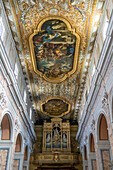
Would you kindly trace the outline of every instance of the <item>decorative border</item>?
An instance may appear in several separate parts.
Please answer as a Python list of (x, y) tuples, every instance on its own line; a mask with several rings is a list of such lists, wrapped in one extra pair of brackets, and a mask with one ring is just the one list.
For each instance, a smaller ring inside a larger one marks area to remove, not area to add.
[[(41, 112), (42, 112), (51, 117), (58, 117), (56, 118), (61, 117), (69, 113), (70, 111), (70, 107), (71, 109), (70, 103), (67, 102), (64, 98), (56, 97), (51, 97), (49, 98), (44, 102), (40, 104), (40, 108)], [(53, 99), (59, 99), (66, 103), (67, 105), (68, 103), (68, 110), (65, 112), (59, 115), (55, 116), (56, 115), (52, 115), (49, 113), (44, 111), (42, 106), (50, 100), (52, 100)]]
[(13, 159), (15, 160), (19, 160), (18, 169), (19, 170), (20, 168), (20, 159)]
[[(70, 21), (68, 21), (62, 17), (56, 16), (49, 16), (51, 17), (46, 17), (44, 18), (40, 21), (39, 22), (37, 28), (37, 30), (34, 30), (34, 33), (30, 35), (29, 39), (29, 43), (31, 55), (32, 60), (33, 64), (34, 71), (39, 75), (41, 76), (39, 77), (42, 77), (47, 81), (51, 83), (58, 83), (64, 81), (64, 80), (75, 72), (77, 67), (78, 56), (80, 43), (80, 37), (75, 31), (75, 29), (73, 29), (70, 23), (68, 22)], [(75, 55), (74, 53), (73, 69), (69, 72), (67, 73), (61, 78), (50, 79), (45, 76), (45, 74), (44, 74), (37, 69), (37, 67), (35, 55), (33, 42), (32, 38), (33, 40), (33, 36), (35, 36), (40, 30), (41, 32), (41, 28), (43, 24), (43, 23), (51, 19), (57, 19), (63, 21), (66, 25), (68, 29), (68, 32), (69, 30), (72, 34), (76, 36)]]
[(91, 162), (92, 170), (94, 170), (93, 163), (93, 161), (96, 161), (96, 159), (91, 159)]
[[(104, 164), (103, 160), (102, 151), (108, 151), (109, 153), (110, 162), (111, 160), (110, 149), (100, 149), (101, 153), (102, 164), (103, 170), (104, 170)], [(112, 168), (110, 169), (112, 170)]]
[(7, 170), (8, 161), (9, 153), (9, 148), (0, 148), (0, 152), (2, 150), (7, 150), (8, 151), (7, 154), (7, 159), (6, 163), (5, 170)]

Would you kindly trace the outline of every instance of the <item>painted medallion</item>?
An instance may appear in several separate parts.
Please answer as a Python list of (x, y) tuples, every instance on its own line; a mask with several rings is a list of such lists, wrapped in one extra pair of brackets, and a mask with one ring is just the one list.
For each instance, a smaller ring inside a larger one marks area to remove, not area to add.
[(45, 103), (42, 105), (42, 108), (43, 112), (48, 113), (50, 115), (55, 116), (59, 116), (63, 114), (61, 113), (65, 113), (69, 112), (69, 104), (65, 102), (61, 99), (51, 99), (49, 100)]
[(41, 31), (40, 31), (32, 37), (33, 42), (34, 52), (35, 57), (32, 59), (35, 59), (35, 71), (36, 69), (41, 76), (42, 74), (44, 78), (46, 77), (48, 81), (51, 80), (60, 80), (67, 74), (73, 70), (74, 60), (75, 54), (76, 40), (76, 36), (70, 32), (67, 28), (66, 24), (62, 21), (57, 19), (51, 19), (44, 22), (41, 27)]

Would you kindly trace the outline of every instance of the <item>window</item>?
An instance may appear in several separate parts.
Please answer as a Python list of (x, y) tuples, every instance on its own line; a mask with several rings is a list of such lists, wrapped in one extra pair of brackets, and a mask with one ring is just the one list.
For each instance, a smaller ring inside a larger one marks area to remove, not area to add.
[(5, 30), (2, 19), (2, 17), (0, 17), (0, 37), (2, 40), (3, 41)]
[(30, 107), (30, 118), (32, 121), (32, 109)]
[(24, 100), (26, 103), (26, 96), (27, 98), (26, 92), (24, 89)]
[(16, 77), (17, 80), (18, 77), (18, 71), (17, 62), (15, 65), (14, 73)]

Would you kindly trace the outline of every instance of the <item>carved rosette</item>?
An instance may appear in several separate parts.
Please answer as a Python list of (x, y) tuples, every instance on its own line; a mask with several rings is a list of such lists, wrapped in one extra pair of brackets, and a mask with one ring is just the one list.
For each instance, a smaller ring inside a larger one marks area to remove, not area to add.
[(108, 95), (105, 89), (104, 95), (102, 99), (102, 103), (103, 107), (106, 107), (108, 103)]

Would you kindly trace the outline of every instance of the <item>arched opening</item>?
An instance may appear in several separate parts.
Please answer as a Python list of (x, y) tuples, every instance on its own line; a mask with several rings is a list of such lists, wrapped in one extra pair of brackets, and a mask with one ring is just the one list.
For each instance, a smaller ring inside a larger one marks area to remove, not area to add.
[(7, 114), (3, 117), (1, 125), (2, 136), (1, 134), (1, 140), (10, 140), (11, 136), (11, 132), (9, 119), (7, 115)]
[(87, 160), (87, 149), (85, 144), (84, 147), (84, 159)]
[(99, 129), (99, 140), (108, 140), (108, 128), (106, 119), (104, 115), (102, 115), (100, 120)]
[(96, 160), (95, 147), (94, 137), (92, 133), (90, 134), (89, 143), (89, 151), (90, 149), (89, 158), (90, 162), (91, 160), (91, 165), (92, 169), (96, 169), (95, 170), (97, 169), (97, 167), (96, 163), (97, 165)]
[(20, 133), (19, 133), (16, 140), (15, 152), (14, 157), (13, 165), (13, 169), (20, 169), (21, 166), (22, 168), (22, 160), (23, 160), (22, 156), (21, 152), (22, 154), (22, 150), (23, 146), (22, 148), (23, 141), (22, 143), (22, 137)]
[(90, 137), (90, 150), (91, 152), (95, 152), (95, 147), (93, 134), (91, 134)]
[(101, 114), (99, 118), (99, 121), (97, 125), (98, 133), (99, 144), (98, 145), (98, 151), (97, 151), (99, 155), (100, 159), (101, 157), (101, 163), (103, 163), (99, 165), (100, 167), (100, 169), (105, 169), (110, 170), (111, 168), (110, 169), (111, 159), (110, 152), (111, 152), (109, 139), (108, 134), (108, 127), (106, 117), (105, 118), (104, 114)]
[(26, 146), (25, 149), (24, 157), (24, 161), (27, 161), (28, 157), (28, 146)]
[(16, 142), (15, 152), (21, 152), (21, 136), (22, 135), (18, 134)]

